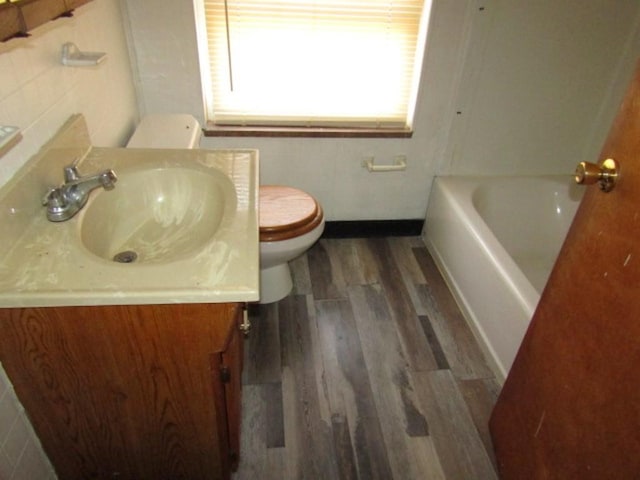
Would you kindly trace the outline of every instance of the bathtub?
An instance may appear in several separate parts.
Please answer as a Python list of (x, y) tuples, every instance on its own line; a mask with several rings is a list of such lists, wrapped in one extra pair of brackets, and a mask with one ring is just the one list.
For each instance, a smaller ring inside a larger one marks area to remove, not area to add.
[(425, 243), (448, 284), (463, 313), (485, 351), (488, 360), (500, 381), (504, 380), (523, 337), (576, 211), (582, 196), (582, 188), (574, 184), (569, 176), (511, 177), (453, 177), (436, 177), (432, 188), (423, 233)]

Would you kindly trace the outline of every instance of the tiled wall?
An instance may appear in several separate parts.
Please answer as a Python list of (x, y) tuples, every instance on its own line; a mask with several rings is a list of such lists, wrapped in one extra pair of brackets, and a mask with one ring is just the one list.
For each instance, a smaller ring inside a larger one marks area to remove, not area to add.
[[(35, 30), (31, 37), (0, 43), (0, 124), (20, 126), (24, 140), (0, 159), (0, 185), (4, 184), (58, 129), (73, 113), (84, 113), (93, 142), (99, 146), (122, 146), (132, 131), (138, 116), (137, 105), (119, 0), (95, 0), (75, 10), (74, 17), (58, 19)], [(81, 50), (107, 52), (107, 59), (95, 67), (65, 67), (60, 62), (61, 47), (65, 42), (74, 42)]]
[[(56, 20), (34, 31), (31, 37), (0, 44), (0, 124), (20, 126), (23, 136), (22, 141), (0, 159), (0, 186), (6, 182), (62, 125), (74, 113), (84, 113), (94, 145), (102, 146), (122, 146), (132, 131), (138, 116), (137, 105), (119, 0), (95, 0), (76, 10), (74, 17)], [(0, 480), (32, 480), (51, 479), (56, 477), (4, 372), (0, 365)], [(97, 67), (75, 68), (62, 66), (59, 59), (62, 45), (69, 41), (74, 42), (82, 51), (107, 51), (108, 58)], [(42, 192), (33, 192), (37, 197)]]
[(55, 479), (56, 476), (22, 408), (4, 371), (0, 368), (0, 479), (5, 480), (13, 479), (18, 480), (38, 480)]

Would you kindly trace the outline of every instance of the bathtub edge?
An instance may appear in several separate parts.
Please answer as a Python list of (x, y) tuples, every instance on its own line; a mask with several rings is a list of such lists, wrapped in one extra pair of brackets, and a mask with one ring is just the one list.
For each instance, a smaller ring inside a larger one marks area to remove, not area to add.
[(435, 265), (442, 276), (446, 284), (461, 312), (467, 325), (469, 326), (480, 347), (488, 366), (494, 374), (499, 385), (502, 386), (506, 378), (507, 372), (498, 360), (498, 355), (491, 346), (491, 343), (484, 332), (480, 327), (480, 320), (474, 315), (465, 298), (460, 294), (461, 290), (454, 278), (452, 273), (446, 266), (437, 248), (429, 239), (425, 229), (421, 235), (422, 240), (434, 261)]

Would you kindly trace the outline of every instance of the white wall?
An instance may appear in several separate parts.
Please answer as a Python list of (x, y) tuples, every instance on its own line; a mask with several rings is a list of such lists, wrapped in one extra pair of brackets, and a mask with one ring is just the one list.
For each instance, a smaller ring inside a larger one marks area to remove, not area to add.
[[(634, 36), (640, 4), (635, 0), (540, 0), (532, 3), (506, 0), (433, 0), (433, 12), (413, 139), (349, 139), (205, 138), (202, 147), (252, 147), (261, 150), (262, 183), (284, 183), (300, 187), (319, 197), (329, 220), (423, 218), (433, 175), (440, 174), (494, 173), (498, 174), (571, 172), (578, 161), (598, 151), (627, 80), (638, 47)], [(169, 0), (139, 0), (127, 3), (138, 70), (141, 113), (188, 112), (203, 120), (192, 3)], [(373, 155), (384, 164), (400, 153), (408, 155), (408, 171), (401, 173), (369, 174), (360, 165), (362, 156)]]
[(586, 160), (595, 161), (631, 76), (640, 48), (638, 29), (640, 3), (635, 0), (576, 0), (523, 2), (503, 0), (488, 0), (483, 3), (485, 10), (477, 12), (455, 108), (460, 114), (455, 116), (449, 147), (438, 172), (445, 174), (520, 174), (571, 173), (579, 161)]
[[(0, 185), (6, 182), (58, 129), (72, 113), (85, 113), (93, 142), (101, 146), (117, 146), (123, 144), (130, 134), (137, 120), (137, 107), (120, 8), (118, 0), (96, 0), (76, 10), (74, 18), (57, 20), (35, 30), (30, 38), (13, 40), (0, 44), (0, 124), (21, 126), (24, 139), (0, 159)], [(52, 479), (56, 477), (3, 370), (0, 365), (0, 479)], [(79, 48), (89, 51), (106, 51), (109, 57), (99, 67), (85, 68), (73, 68), (61, 66), (59, 59), (62, 44), (68, 41), (76, 43)], [(36, 196), (41, 196), (43, 192), (32, 192)]]

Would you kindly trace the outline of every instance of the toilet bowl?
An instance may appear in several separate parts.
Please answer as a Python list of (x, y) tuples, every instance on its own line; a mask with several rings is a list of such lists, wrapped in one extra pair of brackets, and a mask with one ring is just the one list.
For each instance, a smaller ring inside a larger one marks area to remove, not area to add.
[(282, 299), (290, 293), (293, 284), (288, 262), (301, 255), (317, 241), (323, 232), (325, 223), (322, 209), (319, 203), (307, 193), (293, 187), (273, 185), (262, 185), (260, 191), (260, 303), (271, 303)]
[[(276, 185), (262, 185), (260, 189), (259, 203), (260, 231), (260, 303), (272, 303), (280, 300), (289, 294), (293, 284), (288, 262), (301, 255), (317, 241), (323, 232), (325, 223), (321, 206), (313, 197), (301, 190), (292, 187)], [(174, 114), (156, 114), (144, 117), (127, 144), (127, 148), (198, 148), (201, 137), (201, 128), (197, 120), (190, 115)]]

